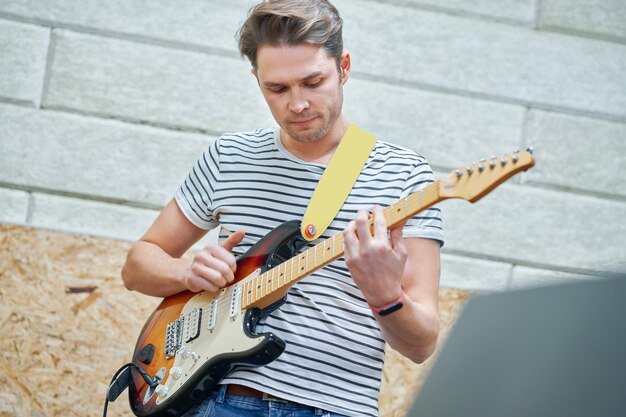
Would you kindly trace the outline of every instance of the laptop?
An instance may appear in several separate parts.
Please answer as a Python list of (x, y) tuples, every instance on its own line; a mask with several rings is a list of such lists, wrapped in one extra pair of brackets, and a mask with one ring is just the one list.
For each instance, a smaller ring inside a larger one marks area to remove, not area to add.
[(626, 275), (612, 278), (495, 294), (475, 296), (468, 302), (406, 417), (626, 417)]

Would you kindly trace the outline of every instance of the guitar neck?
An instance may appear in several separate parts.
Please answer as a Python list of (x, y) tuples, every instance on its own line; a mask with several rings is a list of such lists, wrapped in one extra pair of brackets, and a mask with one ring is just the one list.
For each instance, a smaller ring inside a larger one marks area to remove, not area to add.
[[(304, 277), (336, 260), (344, 254), (344, 240), (343, 233), (339, 233), (302, 252), (296, 256), (261, 274), (247, 280), (242, 281), (241, 296), (241, 308), (246, 309), (265, 298), (279, 291), (283, 291)], [(439, 190), (441, 181), (439, 180), (410, 195), (383, 210), (388, 229), (392, 229), (419, 212), (448, 197), (441, 197)], [(370, 228), (374, 226), (370, 217)]]

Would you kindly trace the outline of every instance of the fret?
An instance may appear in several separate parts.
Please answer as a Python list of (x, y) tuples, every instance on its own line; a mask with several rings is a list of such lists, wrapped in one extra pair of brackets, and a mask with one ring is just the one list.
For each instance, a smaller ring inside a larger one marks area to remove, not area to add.
[(319, 262), (317, 253), (320, 245), (316, 245), (314, 248), (314, 268), (317, 268), (319, 266)]
[(274, 268), (273, 268), (266, 272), (265, 277), (263, 280), (264, 285), (264, 289), (265, 295), (269, 294), (271, 292), (270, 290), (270, 286), (274, 276), (275, 270)]
[(267, 271), (269, 274), (269, 278), (267, 282), (268, 286), (268, 293), (271, 293), (273, 290), (274, 283), (275, 279), (276, 271), (277, 268), (273, 268), (269, 271)]
[(284, 263), (283, 273), (282, 278), (283, 278), (283, 282), (284, 283), (280, 284), (280, 278), (279, 281), (279, 288), (285, 285), (287, 273), (287, 264), (288, 262), (290, 266), (292, 263), (292, 258)]
[(258, 275), (256, 278), (259, 291), (259, 299), (262, 299), (264, 295), (264, 284), (263, 286), (264, 275)]
[(274, 269), (273, 268), (270, 270), (266, 271), (266, 272), (262, 281), (263, 286), (263, 290), (264, 296), (269, 294), (271, 291), (270, 292), (270, 287), (274, 273)]
[[(306, 257), (305, 253), (303, 253), (299, 255), (299, 267), (298, 274), (295, 276), (299, 277), (303, 275), (303, 271), (305, 271), (305, 266), (302, 265), (302, 259)], [(305, 261), (306, 264), (306, 259), (304, 259)]]
[(270, 289), (269, 291), (270, 293), (274, 291), (275, 290), (276, 282), (278, 279), (280, 275), (280, 265), (276, 266), (277, 267), (272, 268), (272, 277), (270, 283)]
[[(301, 255), (298, 255), (298, 274), (300, 273), (301, 269)], [(293, 277), (292, 278), (293, 280)]]
[(394, 203), (391, 207), (391, 208), (393, 212), (394, 219), (396, 219), (396, 222), (401, 221), (403, 218), (402, 214), (402, 210), (399, 204), (398, 203)]
[(267, 283), (266, 285), (267, 279), (267, 274), (262, 274), (258, 276), (259, 285), (260, 289), (261, 297), (262, 299), (267, 293)]

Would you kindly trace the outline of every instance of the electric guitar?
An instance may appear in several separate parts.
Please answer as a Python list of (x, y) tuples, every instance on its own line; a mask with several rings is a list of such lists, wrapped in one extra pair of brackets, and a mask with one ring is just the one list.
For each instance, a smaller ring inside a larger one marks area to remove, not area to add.
[[(146, 322), (137, 341), (132, 360), (143, 372), (133, 369), (129, 395), (131, 409), (136, 416), (174, 416), (182, 414), (211, 392), (225, 375), (237, 365), (257, 366), (269, 363), (278, 357), (285, 348), (285, 342), (273, 333), (256, 334), (255, 327), (257, 321), (284, 303), (288, 289), (299, 280), (342, 256), (344, 248), (343, 235), (340, 233), (300, 253), (307, 242), (300, 234), (300, 222), (295, 220), (284, 223), (259, 241), (238, 259), (234, 283), (216, 293), (185, 291), (164, 299)], [(449, 176), (433, 183), (384, 209), (384, 216), (390, 229), (439, 201), (451, 198), (462, 198), (474, 203), (513, 175), (534, 166), (534, 160), (529, 150), (501, 157), (494, 157), (452, 171)]]

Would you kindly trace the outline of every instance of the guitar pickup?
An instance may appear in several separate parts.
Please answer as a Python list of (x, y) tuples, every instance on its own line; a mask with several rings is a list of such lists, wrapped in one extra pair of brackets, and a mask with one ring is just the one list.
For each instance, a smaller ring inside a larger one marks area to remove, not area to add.
[(230, 310), (230, 318), (235, 319), (238, 315), (241, 309), (241, 286), (237, 285), (238, 286), (234, 286), (231, 297)]
[(189, 312), (186, 316), (184, 322), (184, 340), (186, 343), (191, 341), (195, 339), (199, 336), (200, 332), (202, 316), (202, 309), (196, 308)]
[(216, 328), (217, 322), (217, 313), (218, 299), (216, 298), (212, 300), (212, 301), (209, 305), (208, 310), (207, 329), (211, 332)]

